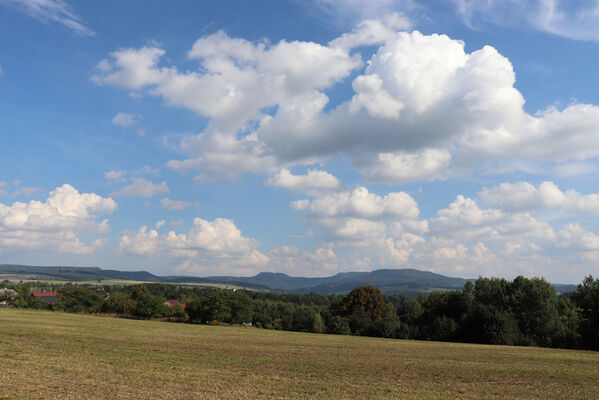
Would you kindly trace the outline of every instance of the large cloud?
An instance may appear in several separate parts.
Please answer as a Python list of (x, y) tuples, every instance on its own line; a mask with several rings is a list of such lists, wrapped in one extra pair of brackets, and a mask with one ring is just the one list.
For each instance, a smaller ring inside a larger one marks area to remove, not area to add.
[(22, 248), (55, 250), (68, 253), (85, 254), (93, 251), (103, 243), (103, 239), (96, 239), (90, 246), (80, 242), (79, 232), (90, 232), (103, 233), (109, 231), (108, 220), (97, 221), (96, 218), (104, 214), (111, 214), (116, 208), (116, 203), (110, 198), (104, 198), (92, 193), (80, 193), (70, 185), (66, 184), (51, 192), (46, 202), (32, 201), (28, 203), (16, 202), (9, 206), (0, 204), (0, 248)]
[[(497, 164), (518, 168), (517, 160), (560, 162), (588, 160), (599, 155), (599, 106), (574, 103), (562, 110), (549, 109), (530, 115), (523, 110), (524, 98), (514, 86), (515, 74), (509, 60), (489, 45), (471, 53), (465, 53), (463, 42), (439, 34), (425, 35), (418, 32), (396, 32), (397, 24), (386, 21), (366, 21), (350, 32), (325, 45), (311, 42), (252, 43), (244, 39), (232, 38), (222, 32), (200, 38), (188, 53), (189, 58), (199, 62), (199, 71), (181, 72), (176, 68), (158, 65), (166, 51), (158, 48), (120, 49), (98, 65), (97, 82), (125, 87), (161, 97), (167, 105), (187, 108), (208, 118), (208, 125), (201, 134), (183, 140), (182, 147), (194, 156), (184, 160), (173, 160), (166, 165), (180, 171), (191, 169), (200, 171), (199, 180), (232, 178), (241, 173), (272, 172), (295, 165), (311, 164), (346, 154), (367, 181), (395, 183), (412, 180), (441, 178), (492, 167)], [(353, 96), (328, 111), (327, 89), (359, 70), (353, 81)], [(363, 45), (379, 46), (365, 67), (357, 48)]]
[(321, 248), (343, 248), (352, 253), (347, 260), (336, 262), (353, 270), (404, 265), (409, 261), (411, 253), (426, 241), (421, 235), (428, 231), (427, 221), (419, 219), (419, 207), (411, 196), (404, 192), (389, 193), (383, 197), (369, 191), (364, 187), (358, 187), (351, 191), (333, 192), (311, 192), (312, 199), (293, 201), (290, 207), (297, 211), (306, 211), (306, 220), (317, 227), (324, 241)]
[(370, 192), (364, 187), (359, 187), (350, 192), (334, 193), (328, 193), (318, 197), (305, 206), (313, 217), (350, 217), (372, 219), (414, 219), (418, 217), (419, 213), (418, 205), (411, 196), (404, 192), (390, 193), (382, 197)]
[[(321, 241), (318, 247), (329, 249), (338, 255), (336, 262), (339, 268), (354, 270), (364, 269), (414, 267), (449, 274), (471, 277), (479, 275), (512, 276), (519, 274), (552, 276), (559, 281), (566, 282), (582, 278), (581, 272), (599, 257), (599, 237), (576, 224), (569, 223), (559, 229), (527, 212), (530, 199), (514, 199), (514, 207), (481, 208), (475, 200), (460, 195), (445, 208), (438, 210), (435, 218), (420, 220), (418, 205), (412, 197), (402, 192), (378, 196), (361, 187), (348, 192), (314, 192), (311, 199), (298, 200), (290, 204), (294, 210), (305, 212), (306, 222)], [(538, 200), (541, 208), (564, 207), (562, 199), (577, 198), (576, 205), (586, 196), (563, 193), (549, 183), (531, 188), (545, 192), (545, 200)], [(298, 252), (297, 259), (309, 265), (304, 256)], [(292, 264), (290, 251), (286, 260), (287, 265)], [(496, 188), (488, 188), (492, 193)]]
[(438, 211), (438, 216), (431, 221), (433, 233), (437, 233), (440, 237), (448, 237), (466, 240), (502, 240), (514, 236), (524, 236), (547, 239), (555, 239), (555, 233), (549, 224), (535, 219), (529, 213), (506, 213), (498, 209), (481, 209), (474, 200), (458, 195), (455, 201), (447, 208)]
[(136, 232), (126, 232), (121, 235), (119, 247), (121, 252), (148, 257), (157, 257), (168, 260), (177, 260), (179, 271), (199, 273), (204, 272), (239, 273), (243, 274), (255, 272), (268, 263), (269, 258), (257, 250), (258, 241), (244, 237), (233, 221), (229, 219), (219, 218), (209, 221), (196, 217), (193, 222), (193, 226), (187, 234), (181, 234), (171, 231), (165, 234), (161, 234), (156, 230), (144, 226)]

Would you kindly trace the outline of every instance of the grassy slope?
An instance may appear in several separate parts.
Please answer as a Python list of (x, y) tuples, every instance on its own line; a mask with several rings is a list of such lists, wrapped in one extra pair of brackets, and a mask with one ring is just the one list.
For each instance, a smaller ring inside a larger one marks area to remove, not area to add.
[(228, 399), (287, 398), (356, 399), (360, 398), (443, 399), (451, 398), (510, 399), (599, 399), (599, 353), (546, 349), (469, 345), (294, 333), (232, 327), (217, 327), (130, 320), (51, 312), (0, 308), (0, 357), (2, 364), (0, 375), (0, 399), (43, 398), (198, 399), (209, 398)]

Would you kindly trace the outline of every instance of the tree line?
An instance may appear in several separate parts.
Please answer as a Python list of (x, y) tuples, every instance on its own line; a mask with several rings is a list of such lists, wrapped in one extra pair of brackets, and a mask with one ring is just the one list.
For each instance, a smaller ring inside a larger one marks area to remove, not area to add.
[[(529, 279), (520, 276), (512, 280), (480, 277), (474, 283), (468, 282), (463, 289), (420, 294), (417, 298), (383, 295), (379, 289), (369, 286), (358, 287), (346, 295), (299, 294), (185, 287), (166, 284), (142, 284), (126, 286), (115, 286), (28, 284), (0, 283), (0, 303), (23, 308), (52, 308), (69, 312), (113, 314), (124, 317), (193, 323), (232, 324), (251, 323), (258, 328), (320, 333), (370, 336), (390, 338), (587, 349), (599, 350), (599, 280), (590, 276), (584, 279), (575, 292), (559, 295), (546, 280), (538, 278)], [(60, 300), (56, 305), (51, 305), (33, 297), (30, 293), (34, 290), (55, 290)], [(169, 305), (164, 302), (168, 299), (175, 299), (186, 305)]]

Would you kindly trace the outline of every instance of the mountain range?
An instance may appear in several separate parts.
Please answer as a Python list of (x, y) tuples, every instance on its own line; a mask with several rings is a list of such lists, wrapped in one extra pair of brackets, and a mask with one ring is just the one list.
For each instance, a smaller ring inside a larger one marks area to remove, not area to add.
[[(103, 269), (96, 267), (42, 266), (10, 265), (0, 265), (0, 280), (6, 279), (13, 280), (24, 279), (35, 280), (87, 281), (119, 280), (187, 284), (218, 284), (242, 286), (247, 288), (297, 293), (338, 294), (347, 293), (356, 287), (368, 285), (377, 287), (386, 294), (400, 294), (413, 297), (419, 293), (440, 290), (461, 289), (466, 282), (474, 280), (446, 276), (430, 272), (413, 269), (381, 269), (368, 272), (346, 272), (327, 277), (318, 278), (292, 277), (283, 273), (263, 272), (251, 277), (217, 276), (207, 277), (173, 276), (158, 276), (145, 271), (126, 271)], [(553, 285), (559, 293), (576, 290), (576, 285)]]

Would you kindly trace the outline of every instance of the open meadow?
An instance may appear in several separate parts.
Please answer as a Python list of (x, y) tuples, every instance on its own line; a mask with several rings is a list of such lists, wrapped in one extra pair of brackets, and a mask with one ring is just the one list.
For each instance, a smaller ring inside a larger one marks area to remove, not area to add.
[(0, 358), (3, 362), (0, 377), (0, 399), (81, 399), (85, 398), (146, 399), (284, 399), (367, 399), (448, 399), (599, 399), (599, 356), (598, 352), (411, 341), (275, 331), (227, 326), (209, 326), (133, 320), (56, 312), (0, 308)]

